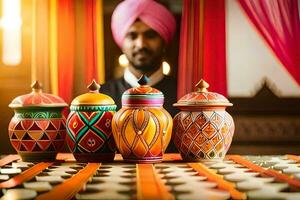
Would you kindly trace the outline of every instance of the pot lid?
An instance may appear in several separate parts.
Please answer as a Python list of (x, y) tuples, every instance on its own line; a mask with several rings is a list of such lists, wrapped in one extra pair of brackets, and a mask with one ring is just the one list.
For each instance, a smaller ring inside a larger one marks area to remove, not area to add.
[(179, 99), (177, 103), (173, 104), (173, 106), (178, 107), (192, 107), (196, 106), (198, 107), (217, 106), (224, 107), (228, 106), (232, 106), (233, 104), (229, 102), (229, 100), (222, 95), (214, 92), (210, 92), (206, 89), (209, 87), (209, 84), (202, 79), (195, 85), (196, 91), (187, 94), (181, 98)]
[(148, 85), (149, 81), (148, 77), (144, 75), (142, 75), (138, 82), (140, 86), (132, 88), (129, 89), (124, 92), (122, 96), (122, 105), (129, 106), (139, 106), (137, 105), (146, 106), (162, 106), (164, 102), (164, 96), (162, 92)]
[(71, 103), (72, 106), (89, 105), (93, 106), (98, 105), (115, 105), (115, 103), (113, 99), (110, 96), (100, 93), (99, 90), (101, 86), (94, 80), (93, 80), (91, 84), (87, 87), (89, 90), (89, 92), (76, 97)]
[(19, 96), (12, 100), (12, 101), (9, 105), (9, 107), (13, 108), (30, 107), (65, 107), (69, 105), (61, 98), (57, 96), (51, 94), (45, 93), (42, 92), (42, 85), (37, 81), (36, 81), (31, 84), (32, 92), (24, 95)]

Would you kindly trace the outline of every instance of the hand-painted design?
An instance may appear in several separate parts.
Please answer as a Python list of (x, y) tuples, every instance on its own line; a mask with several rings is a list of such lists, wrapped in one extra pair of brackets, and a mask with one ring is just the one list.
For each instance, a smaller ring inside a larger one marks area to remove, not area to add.
[(86, 106), (78, 105), (80, 106), (75, 105), (71, 105), (70, 109), (73, 111), (92, 111), (90, 112), (95, 111), (111, 111), (116, 109), (116, 105), (109, 105), (93, 106)]
[[(113, 159), (116, 147), (114, 142), (112, 139), (111, 122), (113, 115), (114, 111), (101, 111), (87, 112), (72, 111), (69, 115), (67, 121), (67, 131), (68, 135), (66, 140), (70, 150), (74, 153), (75, 157), (89, 153), (94, 154), (111, 153)], [(81, 160), (86, 156), (81, 156), (80, 159)], [(88, 161), (88, 158), (85, 159)], [(101, 160), (101, 158), (98, 159)]]
[(153, 108), (147, 108), (142, 108), (133, 109), (129, 108), (122, 108), (113, 118), (112, 127), (115, 140), (117, 144), (118, 148), (124, 159), (128, 161), (145, 162), (156, 162), (161, 160), (163, 152), (170, 141), (172, 122), (171, 116), (168, 116), (167, 112), (164, 113), (161, 109)]
[(79, 147), (82, 152), (87, 152), (87, 153), (91, 152), (95, 152), (99, 150), (102, 146), (104, 142), (104, 141), (100, 136), (96, 134), (92, 131), (88, 130), (86, 133), (86, 134), (83, 135), (78, 143), (78, 149)]
[(232, 117), (224, 110), (220, 110), (216, 111), (212, 111), (194, 112), (182, 111), (175, 116), (174, 118), (173, 139), (176, 146), (184, 159), (189, 160), (216, 159), (223, 159), (229, 148), (231, 144), (234, 131), (234, 125)]
[(148, 123), (150, 118), (150, 113), (148, 112), (146, 112), (142, 109), (138, 109), (134, 111), (133, 112), (133, 127), (136, 133), (138, 133), (138, 135), (141, 135), (144, 131), (147, 126)]
[(177, 103), (189, 102), (190, 104), (194, 102), (200, 103), (201, 102), (206, 102), (204, 103), (211, 102), (215, 102), (213, 103), (220, 102), (230, 102), (222, 95), (217, 93), (209, 92), (194, 92), (190, 93), (181, 98), (179, 102)]
[[(61, 150), (65, 143), (66, 131), (63, 118), (57, 119), (22, 119), (14, 116), (11, 121), (8, 128), (9, 132), (9, 137), (12, 145), (17, 152), (21, 154), (23, 160), (34, 161), (35, 159), (40, 160), (45, 153), (49, 156), (48, 159), (55, 159), (57, 152)], [(22, 154), (26, 154), (25, 158)], [(40, 156), (41, 158), (37, 157)], [(29, 154), (32, 153), (32, 155)]]
[(11, 102), (10, 107), (18, 107), (22, 106), (23, 107), (36, 105), (43, 106), (60, 107), (64, 107), (68, 105), (64, 102), (64, 100), (57, 96), (55, 96), (51, 94), (43, 93), (31, 92), (31, 93), (17, 97)]
[(16, 117), (21, 118), (25, 118), (42, 119), (57, 118), (61, 118), (62, 116), (60, 112), (52, 112), (48, 111), (34, 112), (25, 111), (23, 112), (19, 112), (15, 114)]

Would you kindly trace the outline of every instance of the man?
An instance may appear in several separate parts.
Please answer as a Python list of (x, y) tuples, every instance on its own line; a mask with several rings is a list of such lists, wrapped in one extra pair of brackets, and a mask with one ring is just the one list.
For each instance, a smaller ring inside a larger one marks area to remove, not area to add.
[(172, 105), (176, 100), (177, 83), (175, 79), (171, 77), (162, 75), (162, 63), (165, 50), (167, 45), (172, 39), (175, 33), (176, 27), (176, 22), (174, 16), (163, 6), (153, 0), (125, 0), (119, 4), (113, 13), (111, 22), (111, 26), (114, 40), (122, 50), (129, 61), (129, 66), (125, 69), (124, 76), (116, 80), (108, 82), (101, 87), (101, 92), (108, 94), (114, 99), (117, 105), (117, 109), (120, 109), (121, 105), (121, 97), (124, 91), (132, 87), (138, 86), (137, 79), (144, 74), (150, 79), (149, 85), (163, 92), (165, 99), (164, 107), (173, 117), (177, 111)]

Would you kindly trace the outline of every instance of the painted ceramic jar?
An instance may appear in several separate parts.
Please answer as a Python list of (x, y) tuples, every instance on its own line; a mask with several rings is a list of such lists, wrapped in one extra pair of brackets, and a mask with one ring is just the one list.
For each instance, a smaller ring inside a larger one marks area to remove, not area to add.
[(66, 132), (65, 123), (65, 119), (62, 114), (62, 109), (68, 106), (62, 99), (56, 96), (42, 92), (41, 84), (36, 80), (31, 86), (32, 88), (32, 92), (15, 98), (9, 105), (9, 107), (13, 108), (15, 113), (9, 124), (8, 131), (9, 129), (9, 136), (11, 144), (21, 157), (23, 161), (40, 161), (55, 160), (57, 153), (64, 147)]
[(174, 142), (181, 155), (184, 160), (194, 161), (209, 160), (214, 159), (216, 160), (223, 159), (231, 144), (234, 132), (234, 122), (231, 116), (225, 110), (226, 106), (233, 106), (225, 97), (217, 93), (210, 92), (206, 89), (210, 86), (204, 80), (200, 80), (200, 82), (196, 85), (197, 91), (188, 94), (182, 97), (174, 106), (182, 110), (174, 117), (173, 138)]
[(129, 162), (150, 163), (160, 162), (164, 152), (170, 142), (173, 123), (170, 114), (163, 108), (164, 98), (163, 94), (158, 90), (147, 85), (148, 78), (144, 76), (137, 82), (141, 85), (138, 87), (129, 89), (122, 94), (122, 108), (114, 115), (112, 125), (113, 134), (118, 148), (124, 160)]
[(112, 98), (104, 94), (99, 93), (100, 85), (94, 81), (88, 86), (89, 92), (81, 95), (77, 97), (72, 101), (70, 109), (71, 111), (67, 119), (67, 143), (77, 161), (82, 162), (110, 162), (114, 160), (116, 148), (112, 134), (111, 125), (112, 118), (115, 112), (116, 106)]

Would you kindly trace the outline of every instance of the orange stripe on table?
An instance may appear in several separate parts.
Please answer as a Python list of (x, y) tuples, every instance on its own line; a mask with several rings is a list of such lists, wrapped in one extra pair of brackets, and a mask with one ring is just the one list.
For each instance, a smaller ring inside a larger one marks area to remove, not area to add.
[(12, 162), (20, 159), (20, 156), (18, 155), (13, 154), (15, 155), (8, 155), (1, 159), (0, 162), (0, 167), (1, 167)]
[(291, 155), (289, 154), (287, 155), (286, 155), (288, 159), (293, 160), (299, 163), (300, 163), (300, 157), (295, 155)]
[(101, 165), (100, 163), (88, 163), (85, 167), (76, 174), (62, 183), (53, 188), (51, 191), (38, 196), (36, 199), (43, 200), (54, 199), (52, 200), (59, 199), (64, 199), (64, 200), (68, 199), (72, 199), (83, 187), (89, 179), (89, 178), (95, 174), (97, 170)]
[(283, 174), (275, 170), (271, 169), (265, 169), (245, 159), (238, 155), (229, 155), (231, 156), (227, 156), (226, 155), (227, 159), (233, 160), (235, 162), (255, 171), (260, 173), (262, 177), (263, 176), (266, 176), (273, 177), (278, 181), (283, 181), (287, 183), (292, 186), (294, 186), (300, 188), (300, 181), (296, 179), (295, 180), (292, 176), (285, 174)]
[(207, 168), (207, 167), (200, 163), (187, 163), (187, 164), (200, 174), (202, 176), (203, 176), (207, 177), (208, 181), (212, 181), (218, 184), (218, 186), (220, 189), (224, 189), (228, 191), (233, 199), (246, 199), (246, 194), (239, 191), (235, 189), (235, 184), (227, 181), (223, 179), (223, 176), (217, 174), (213, 171)]
[(156, 172), (154, 166), (151, 164), (137, 164), (136, 167), (137, 173), (136, 177), (137, 181), (137, 199), (140, 200), (145, 200), (150, 199), (148, 200), (157, 199), (167, 200), (170, 199), (174, 199), (174, 198), (169, 192), (164, 184)]
[(40, 173), (45, 169), (53, 164), (52, 162), (42, 162), (35, 165), (21, 173), (8, 180), (1, 183), (0, 184), (0, 188), (10, 188), (15, 187), (31, 179)]
[(72, 153), (58, 153), (56, 157), (57, 160), (70, 161), (76, 161)]
[(163, 161), (181, 161), (182, 159), (180, 155), (181, 154), (175, 153), (166, 153), (168, 154), (164, 154), (163, 157)]

